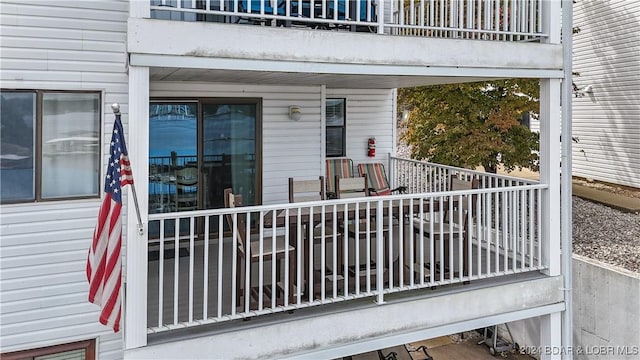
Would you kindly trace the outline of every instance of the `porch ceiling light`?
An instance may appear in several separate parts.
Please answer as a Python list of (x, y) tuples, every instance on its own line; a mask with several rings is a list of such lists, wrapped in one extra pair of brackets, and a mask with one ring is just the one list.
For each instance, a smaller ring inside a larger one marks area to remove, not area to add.
[(302, 115), (301, 107), (297, 105), (292, 105), (290, 106), (289, 107), (289, 117), (291, 120), (298, 121), (301, 119)]

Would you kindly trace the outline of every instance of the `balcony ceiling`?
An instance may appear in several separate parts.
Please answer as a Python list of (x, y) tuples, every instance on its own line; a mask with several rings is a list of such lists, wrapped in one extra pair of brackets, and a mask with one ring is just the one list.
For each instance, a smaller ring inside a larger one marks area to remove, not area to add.
[(251, 84), (278, 85), (288, 84), (293, 85), (325, 85), (329, 88), (368, 88), (372, 89), (389, 88), (398, 88), (438, 84), (455, 83), (479, 81), (489, 79), (481, 77), (460, 77), (426, 76), (346, 74), (297, 73), (289, 72), (257, 71), (218, 69), (203, 69), (156, 67), (151, 67), (150, 72), (150, 81), (183, 81)]

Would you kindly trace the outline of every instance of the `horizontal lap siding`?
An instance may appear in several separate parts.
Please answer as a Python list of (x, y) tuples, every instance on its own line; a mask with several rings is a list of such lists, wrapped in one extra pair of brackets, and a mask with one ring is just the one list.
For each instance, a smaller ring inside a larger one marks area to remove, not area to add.
[[(346, 98), (347, 108), (346, 122), (347, 144), (347, 157), (351, 158), (355, 164), (365, 162), (386, 162), (389, 154), (395, 147), (393, 140), (395, 122), (393, 90), (389, 89), (359, 89), (355, 90), (343, 89), (327, 89), (327, 98)], [(368, 138), (376, 137), (376, 158), (367, 157)]]
[[(321, 152), (321, 142), (324, 135), (321, 126), (321, 88), (317, 86), (281, 86), (230, 84), (214, 84), (187, 82), (151, 82), (150, 97), (155, 98), (244, 97), (262, 99), (263, 129), (262, 127), (263, 204), (288, 202), (288, 177), (311, 178), (323, 175), (322, 171), (324, 156)], [(347, 156), (352, 158), (355, 163), (370, 161), (386, 161), (387, 155), (393, 148), (393, 93), (392, 89), (374, 90), (352, 89), (326, 89), (326, 98), (347, 98)], [(368, 137), (377, 137), (377, 158), (366, 158), (367, 141)], [(301, 120), (293, 121), (288, 118), (288, 109), (290, 105), (300, 105), (303, 114)]]
[(573, 136), (578, 138), (579, 142), (573, 144), (573, 174), (577, 176), (629, 186), (640, 187), (640, 36), (637, 30), (640, 23), (640, 2), (621, 0), (601, 2), (577, 2), (574, 6), (574, 26), (580, 27), (581, 31), (574, 36), (574, 52), (573, 56), (574, 70), (580, 74), (573, 81), (581, 88), (592, 84), (593, 93), (573, 99)]
[[(53, 345), (98, 337), (97, 347), (99, 359), (119, 359), (123, 357), (121, 333), (115, 334), (97, 322), (99, 314), (98, 307), (87, 302), (88, 287), (85, 276), (86, 257), (101, 200), (97, 199), (30, 204), (2, 205), (0, 217), (2, 239), (0, 245), (0, 303), (1, 353)], [(107, 151), (113, 124), (113, 114), (109, 104), (120, 103), (126, 130), (127, 118), (128, 87), (126, 69), (126, 26), (129, 4), (127, 0), (79, 1), (17, 1), (3, 0), (0, 6), (0, 26), (2, 59), (0, 77), (3, 89), (87, 90), (103, 92), (103, 153)], [(103, 154), (104, 163), (100, 167), (102, 175), (107, 156)]]

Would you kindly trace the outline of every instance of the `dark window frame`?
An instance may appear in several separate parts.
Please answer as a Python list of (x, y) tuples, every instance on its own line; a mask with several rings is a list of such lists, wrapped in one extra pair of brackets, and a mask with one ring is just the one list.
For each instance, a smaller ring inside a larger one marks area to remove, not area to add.
[(71, 351), (85, 349), (85, 360), (96, 360), (96, 340), (93, 339), (81, 341), (32, 349), (6, 353), (2, 354), (1, 358), (5, 360), (33, 360), (35, 357), (49, 355)]
[[(148, 105), (162, 103), (195, 103), (197, 110), (197, 157), (199, 177), (203, 166), (201, 145), (204, 137), (202, 113), (204, 105), (232, 103), (237, 104), (256, 105), (256, 153), (255, 166), (256, 170), (255, 187), (255, 202), (257, 206), (263, 203), (263, 186), (262, 182), (263, 166), (263, 99), (254, 97), (151, 97)], [(204, 192), (199, 192), (198, 197), (198, 207), (204, 205)], [(203, 179), (198, 179), (200, 184)]]
[(99, 91), (65, 90), (22, 89), (17, 89), (1, 88), (0, 92), (25, 93), (32, 93), (36, 95), (35, 100), (36, 104), (35, 108), (34, 139), (34, 167), (35, 171), (34, 178), (34, 199), (4, 200), (0, 198), (0, 204), (9, 204), (32, 203), (58, 201), (100, 198), (102, 181), (101, 180), (102, 173), (101, 169), (102, 141), (102, 124), (103, 120), (102, 105), (98, 109), (98, 134), (99, 132), (98, 146), (99, 150), (96, 155), (99, 173), (97, 178), (98, 184), (96, 194), (92, 195), (65, 196), (57, 197), (42, 197), (42, 169), (43, 147), (42, 143), (43, 135), (43, 100), (45, 94), (54, 94), (58, 93), (73, 94), (91, 94), (98, 95), (98, 104), (103, 105), (103, 94)]
[[(330, 158), (337, 158), (346, 156), (346, 144), (347, 112), (347, 98), (326, 98), (326, 100), (342, 100), (342, 113), (344, 114), (343, 125), (328, 125), (326, 121), (327, 115), (327, 104), (325, 101), (325, 153), (325, 157)], [(337, 129), (342, 128), (342, 146), (340, 155), (334, 154), (327, 154), (328, 149), (326, 147), (327, 137), (327, 133), (329, 129)]]

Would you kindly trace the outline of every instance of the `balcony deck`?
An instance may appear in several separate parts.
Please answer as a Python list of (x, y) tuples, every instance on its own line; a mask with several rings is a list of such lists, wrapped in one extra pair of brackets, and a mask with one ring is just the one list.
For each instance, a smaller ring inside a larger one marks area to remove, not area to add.
[[(544, 238), (540, 210), (541, 197), (545, 187), (533, 181), (414, 161), (391, 158), (391, 185), (403, 184), (408, 188), (409, 194), (261, 206), (254, 206), (150, 215), (149, 220), (159, 225), (159, 234), (149, 247), (147, 302), (147, 325), (149, 334), (286, 312), (369, 298), (380, 304), (391, 294), (422, 291), (426, 297), (431, 289), (530, 272), (538, 272), (546, 268), (542, 254), (548, 240)], [(251, 230), (251, 241), (261, 245), (257, 250), (260, 261), (252, 266), (240, 253), (238, 227), (224, 228), (225, 219), (235, 219), (246, 216), (247, 231)], [(281, 269), (268, 257), (272, 249), (264, 244), (273, 239), (296, 249), (283, 257), (284, 265)], [(451, 177), (476, 180), (481, 184), (479, 189), (449, 190)], [(343, 231), (343, 238), (334, 235), (314, 239), (315, 229), (324, 229), (327, 224), (356, 232)], [(250, 281), (239, 276), (251, 268)], [(352, 222), (363, 217), (369, 222)], [(314, 227), (305, 226), (305, 217), (308, 225), (313, 220)], [(440, 225), (431, 226), (438, 218)], [(463, 208), (474, 210), (462, 213)]]
[[(150, 260), (148, 268), (149, 274), (148, 290), (149, 298), (147, 310), (148, 327), (158, 329), (167, 324), (186, 324), (195, 319), (206, 319), (210, 317), (221, 317), (225, 314), (232, 314), (234, 309), (236, 314), (242, 314), (244, 305), (233, 307), (231, 281), (223, 282), (221, 288), (216, 281), (208, 281), (207, 295), (204, 294), (204, 244), (199, 244), (190, 251), (184, 248), (179, 251), (178, 269), (189, 269), (192, 261), (194, 270), (192, 275), (187, 271), (178, 271), (178, 307), (174, 307), (175, 296), (174, 285), (175, 258), (173, 248), (167, 251), (163, 266), (165, 270), (161, 280), (159, 276), (160, 260)], [(489, 250), (490, 254), (484, 248), (482, 254), (473, 251), (471, 262), (474, 274), (481, 266), (483, 273), (492, 274), (502, 273), (502, 269), (511, 268), (520, 269), (525, 267), (519, 259), (509, 265), (504, 261), (512, 262), (511, 257), (504, 255), (504, 251)], [(420, 289), (414, 296), (419, 296), (421, 291), (426, 297), (436, 288), (458, 283), (458, 278), (452, 279), (446, 271), (442, 281), (439, 277), (439, 271), (435, 272), (434, 282), (429, 280), (429, 269), (425, 268), (425, 281), (421, 283), (417, 265), (415, 269), (413, 285), (410, 284), (411, 274), (409, 268), (405, 266), (403, 277), (404, 285), (409, 288)], [(224, 263), (220, 272), (218, 260), (220, 254), (218, 244), (214, 242), (208, 246), (209, 262), (207, 271), (209, 279), (215, 279), (216, 274), (231, 274), (231, 262)], [(332, 299), (333, 291), (333, 277), (329, 274), (325, 283), (325, 305), (348, 299), (344, 295), (344, 281), (336, 281), (336, 291), (339, 295)], [(321, 284), (315, 283), (313, 302), (323, 303)], [(224, 253), (231, 254), (231, 238), (225, 238)], [(352, 275), (348, 291), (355, 294), (354, 284), (355, 279)], [(159, 301), (159, 281), (163, 281), (162, 302)], [(399, 274), (395, 271), (393, 283), (399, 286)], [(453, 253), (455, 260), (461, 255), (456, 246)], [(366, 283), (361, 283), (360, 293), (366, 293)], [(265, 294), (266, 309), (272, 300)], [(307, 294), (301, 292), (301, 298), (309, 300)], [(162, 320), (160, 320), (159, 308), (162, 304)], [(188, 288), (191, 283), (193, 284), (192, 296)], [(253, 317), (250, 311), (242, 317)], [(493, 259), (490, 263), (486, 264), (487, 257)], [(321, 271), (315, 268), (316, 277)], [(424, 257), (428, 259), (430, 255), (427, 251)], [(396, 270), (398, 266), (398, 257), (395, 261)], [(190, 308), (189, 295), (193, 298)], [(264, 274), (268, 279), (271, 274)]]

